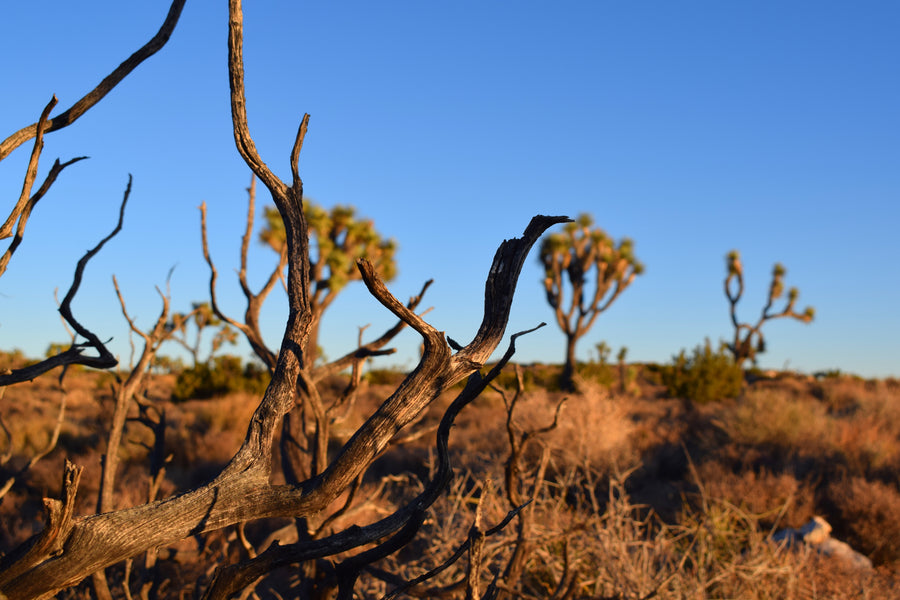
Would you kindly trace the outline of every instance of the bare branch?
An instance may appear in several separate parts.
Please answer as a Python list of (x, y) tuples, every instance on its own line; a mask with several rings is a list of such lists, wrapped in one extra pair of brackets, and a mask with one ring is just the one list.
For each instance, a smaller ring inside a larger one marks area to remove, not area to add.
[[(229, 80), (231, 92), (231, 105), (235, 142), (239, 153), (257, 177), (276, 195), (283, 198), (287, 196), (287, 187), (268, 167), (260, 157), (249, 131), (247, 116), (244, 81), (243, 52), (243, 17), (241, 0), (229, 0), (229, 34), (228, 38), (229, 62)], [(295, 142), (294, 150), (299, 152), (299, 143)], [(305, 130), (301, 124), (301, 131)]]
[[(386, 331), (378, 338), (366, 344), (360, 344), (357, 349), (334, 361), (316, 368), (313, 373), (314, 380), (319, 381), (330, 375), (337, 373), (370, 357), (394, 352), (380, 350), (387, 344), (408, 325), (402, 318), (393, 327)], [(411, 297), (405, 306), (411, 310), (415, 310), (420, 303), (425, 293), (434, 280), (429, 278), (416, 296)]]
[(480, 366), (487, 360), (502, 337), (507, 323), (519, 274), (530, 249), (540, 236), (551, 226), (570, 221), (569, 217), (538, 215), (531, 220), (522, 237), (504, 241), (496, 252), (485, 288), (485, 308), (483, 321), (473, 341), (457, 354), (456, 361), (470, 360)]
[[(425, 349), (418, 365), (358, 430), (320, 474), (296, 485), (274, 485), (270, 480), (274, 441), (285, 415), (296, 405), (298, 381), (311, 365), (305, 353), (314, 316), (310, 300), (310, 266), (308, 228), (303, 209), (303, 187), (296, 167), (308, 117), (303, 118), (291, 155), (293, 180), (289, 186), (277, 178), (260, 159), (247, 128), (241, 44), (241, 0), (229, 1), (229, 68), (235, 141), (242, 158), (268, 188), (285, 225), (287, 248), (287, 286), (289, 311), (271, 381), (251, 419), (242, 446), (218, 476), (208, 484), (167, 499), (74, 520), (59, 537), (60, 551), (40, 556), (40, 561), (14, 565), (15, 573), (0, 585), (8, 600), (47, 598), (94, 572), (155, 547), (169, 545), (184, 538), (251, 520), (272, 517), (303, 519), (322, 513), (352, 486), (403, 428), (416, 421), (439, 395), (468, 376), (468, 383), (444, 414), (436, 439), (440, 460), (439, 469), (421, 494), (400, 510), (371, 525), (350, 528), (320, 539), (305, 540), (296, 546), (272, 546), (252, 560), (251, 566), (221, 572), (208, 597), (223, 597), (221, 591), (253, 573), (254, 568), (268, 569), (284, 561), (301, 562), (331, 555), (384, 540), (341, 564), (339, 573), (354, 577), (362, 567), (409, 540), (423, 520), (425, 511), (452, 477), (447, 442), (454, 419), (484, 388), (511, 356), (514, 340), (503, 360), (484, 377), (477, 372), (502, 340), (521, 266), (532, 246), (549, 226), (568, 220), (564, 217), (534, 217), (522, 238), (505, 241), (497, 251), (485, 285), (485, 316), (474, 340), (454, 355), (441, 333), (392, 296), (369, 263), (359, 262), (366, 286), (380, 302), (423, 337)], [(80, 336), (88, 335), (74, 319), (66, 318)], [(80, 262), (73, 288), (77, 288), (83, 266)], [(71, 291), (60, 312), (71, 302)]]
[[(123, 224), (125, 209), (131, 189), (132, 179), (130, 175), (120, 208), (118, 222), (114, 229), (93, 248), (86, 253), (77, 263), (72, 284), (60, 305), (59, 312), (72, 329), (87, 341), (74, 344), (66, 351), (29, 366), (0, 375), (0, 386), (5, 386), (24, 381), (28, 381), (56, 367), (71, 364), (80, 364), (100, 369), (114, 368), (119, 362), (94, 333), (82, 326), (74, 317), (71, 310), (71, 304), (78, 291), (87, 264), (103, 247), (111, 239), (120, 232)], [(97, 351), (97, 356), (85, 356), (81, 353), (87, 348), (92, 348)]]
[(241, 241), (240, 267), (238, 274), (239, 284), (247, 302), (243, 323), (225, 315), (217, 302), (216, 285), (218, 274), (210, 254), (207, 235), (206, 214), (206, 202), (202, 203), (199, 208), (201, 213), (201, 238), (204, 257), (210, 269), (210, 291), (211, 305), (214, 312), (220, 319), (233, 326), (244, 334), (255, 353), (270, 370), (274, 369), (277, 356), (265, 343), (259, 324), (259, 318), (261, 307), (279, 279), (283, 277), (284, 268), (287, 263), (287, 250), (280, 253), (279, 261), (258, 293), (254, 293), (250, 288), (247, 277), (247, 261), (255, 214), (255, 205), (256, 177), (251, 175), (251, 182), (248, 188), (248, 208), (245, 231)]
[[(344, 590), (364, 567), (394, 552), (412, 539), (424, 519), (425, 511), (438, 497), (452, 477), (448, 440), (454, 421), (463, 408), (473, 401), (496, 378), (515, 352), (515, 341), (519, 336), (535, 331), (539, 327), (515, 334), (511, 337), (509, 349), (485, 377), (473, 372), (466, 386), (446, 410), (436, 435), (436, 447), (438, 466), (434, 475), (421, 493), (407, 505), (381, 520), (370, 525), (348, 529), (322, 539), (284, 546), (272, 546), (254, 560), (220, 569), (204, 600), (226, 598), (261, 575), (283, 565), (336, 554), (391, 536), (376, 546), (345, 560), (337, 569), (337, 578)], [(367, 426), (363, 425), (346, 447), (343, 456), (354, 453), (347, 449)], [(405, 307), (394, 299), (394, 307), (402, 312)], [(375, 276), (373, 271), (365, 270), (364, 279)], [(375, 288), (384, 285), (377, 279), (371, 282)], [(353, 472), (362, 473), (357, 464), (352, 466)], [(329, 472), (339, 461), (339, 457), (329, 468)], [(422, 323), (409, 324), (415, 328)]]
[[(158, 32), (142, 47), (122, 63), (96, 87), (63, 113), (48, 121), (46, 132), (53, 132), (70, 125), (98, 102), (140, 64), (158, 51), (167, 43), (179, 19), (185, 0), (173, 0), (166, 18)], [(16, 132), (0, 143), (0, 160), (2, 160), (18, 147), (38, 134), (39, 125), (35, 123)]]
[(117, 281), (114, 275), (113, 284), (124, 316), (133, 332), (140, 336), (144, 341), (144, 346), (137, 364), (133, 367), (128, 377), (115, 391), (115, 403), (106, 450), (103, 456), (100, 489), (98, 497), (97, 512), (102, 513), (113, 509), (113, 493), (118, 461), (118, 450), (120, 445), (130, 403), (139, 387), (160, 345), (172, 333), (166, 329), (169, 311), (169, 297), (157, 289), (162, 301), (162, 309), (153, 329), (148, 333), (139, 329), (129, 315)]
[[(410, 594), (410, 590), (435, 577), (458, 561), (470, 549), (471, 539), (467, 539), (464, 543), (459, 546), (453, 554), (440, 565), (429, 571), (411, 580), (401, 583), (394, 589), (382, 598), (382, 600), (391, 600), (406, 592)], [(489, 537), (502, 531), (528, 504), (526, 503), (509, 511), (502, 521), (484, 533), (485, 537)], [(424, 597), (437, 596), (436, 590), (426, 590)], [(450, 586), (454, 588), (461, 586), (465, 581), (461, 581)], [(440, 591), (450, 591), (445, 588)]]
[(50, 112), (57, 103), (57, 99), (54, 95), (42, 112), (36, 127), (36, 135), (26, 172), (21, 193), (17, 202), (6, 221), (0, 229), (0, 239), (4, 239), (10, 236), (15, 222), (23, 211), (30, 197), (33, 184), (36, 178), (39, 160), (43, 147), (43, 135), (47, 127), (47, 120)]

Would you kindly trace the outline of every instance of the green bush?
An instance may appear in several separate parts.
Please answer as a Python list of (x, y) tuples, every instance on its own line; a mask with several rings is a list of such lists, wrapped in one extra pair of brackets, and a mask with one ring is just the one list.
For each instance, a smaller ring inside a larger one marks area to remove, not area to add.
[(603, 361), (599, 362), (577, 363), (576, 371), (581, 378), (587, 381), (592, 381), (597, 383), (604, 387), (610, 388), (617, 380), (617, 375), (615, 367)]
[(684, 350), (672, 359), (674, 364), (662, 371), (662, 381), (671, 397), (677, 397), (692, 403), (703, 404), (728, 398), (735, 398), (740, 394), (743, 383), (743, 372), (740, 366), (736, 364), (724, 347), (714, 352), (708, 339), (704, 345), (695, 348), (691, 357), (687, 357)]
[(270, 375), (265, 368), (254, 363), (248, 363), (245, 367), (240, 357), (228, 355), (214, 357), (211, 363), (201, 363), (186, 369), (178, 374), (173, 392), (173, 399), (179, 401), (191, 399), (207, 399), (235, 392), (263, 393), (270, 380)]

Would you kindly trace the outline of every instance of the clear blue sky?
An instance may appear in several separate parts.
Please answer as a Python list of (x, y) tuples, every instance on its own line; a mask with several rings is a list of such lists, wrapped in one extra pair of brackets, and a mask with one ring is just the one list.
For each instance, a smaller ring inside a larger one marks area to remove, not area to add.
[[(323, 204), (351, 203), (399, 242), (399, 276), (389, 287), (405, 300), (428, 278), (436, 279), (425, 300), (431, 323), (465, 344), (481, 319), (484, 278), (498, 243), (520, 234), (533, 214), (591, 214), (610, 235), (632, 237), (646, 270), (581, 341), (578, 354), (587, 360), (597, 342), (629, 347), (629, 360), (667, 362), (680, 349), (732, 333), (722, 286), (727, 251), (741, 250), (748, 289), (739, 311), (745, 321), (758, 317), (774, 261), (787, 265), (787, 285), (801, 288), (799, 308), (812, 304), (818, 313), (812, 325), (780, 320), (766, 326), (769, 349), (760, 366), (806, 371), (835, 368), (870, 376), (900, 375), (900, 240), (900, 5), (894, 2), (432, 2), (265, 2), (244, 7), (249, 124), (263, 158), (281, 177), (289, 178), (288, 154), (301, 115), (312, 114), (300, 167), (308, 195)], [(0, 283), (0, 347), (42, 356), (49, 342), (64, 340), (52, 290), (67, 290), (76, 260), (112, 227), (129, 172), (135, 182), (123, 232), (92, 262), (74, 307), (76, 315), (128, 362), (128, 334), (110, 280), (116, 273), (132, 314), (148, 328), (160, 309), (153, 285), (162, 285), (171, 266), (173, 309), (206, 299), (207, 270), (201, 254), (197, 205), (206, 200), (223, 306), (237, 317), (245, 308), (234, 279), (249, 177), (232, 141), (226, 70), (227, 3), (189, 1), (170, 44), (144, 64), (74, 126), (47, 137), (40, 173), (56, 158), (92, 157), (68, 169), (34, 213), (23, 245)], [(6, 3), (0, 28), (0, 138), (33, 121), (54, 92), (64, 110), (154, 34), (166, 14), (167, 2)], [(509, 332), (548, 322), (548, 327), (519, 341), (518, 361), (560, 362), (565, 344), (542, 293), (540, 268), (532, 256), (522, 274)], [(357, 327), (371, 322), (373, 334), (393, 321), (359, 284), (350, 288), (327, 314), (321, 338), (327, 355), (335, 357), (354, 345)], [(8, 207), (18, 195), (29, 148), (22, 147), (0, 166), (0, 190)], [(265, 313), (265, 333), (277, 348), (285, 302), (274, 301)], [(419, 341), (410, 331), (397, 339), (399, 363), (411, 367)], [(258, 285), (271, 263), (270, 251), (254, 244), (251, 269)]]

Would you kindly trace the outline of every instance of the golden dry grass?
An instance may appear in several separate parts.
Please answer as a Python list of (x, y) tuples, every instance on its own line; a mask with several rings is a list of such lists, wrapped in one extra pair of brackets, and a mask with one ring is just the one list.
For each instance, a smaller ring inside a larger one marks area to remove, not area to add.
[[(565, 399), (557, 428), (543, 435), (526, 457), (526, 485), (544, 445), (550, 450), (547, 476), (533, 509), (532, 549), (518, 593), (524, 598), (550, 597), (562, 579), (572, 583), (574, 598), (640, 598), (652, 593), (659, 598), (891, 598), (900, 568), (900, 487), (900, 387), (891, 382), (867, 382), (847, 377), (820, 380), (788, 377), (750, 384), (739, 399), (690, 411), (677, 399), (660, 398), (658, 388), (640, 380), (642, 396), (620, 395), (597, 383), (583, 382), (581, 393), (567, 395), (533, 385), (519, 398), (514, 417), (522, 432), (549, 426), (558, 403)], [(504, 400), (491, 390), (461, 414), (450, 440), (459, 474), (451, 491), (437, 503), (420, 539), (381, 566), (412, 577), (448, 555), (467, 535), (479, 497), (488, 523), (497, 524), (510, 509), (503, 493), (503, 465), (508, 453)], [(6, 552), (41, 526), (40, 497), (55, 495), (64, 456), (85, 466), (78, 511), (90, 515), (96, 500), (100, 453), (111, 411), (110, 375), (82, 371), (67, 378), (67, 410), (59, 447), (17, 482), (0, 506), (0, 549)], [(171, 456), (162, 495), (190, 488), (214, 475), (240, 444), (257, 398), (247, 394), (176, 404), (167, 399), (172, 377), (157, 377), (148, 396), (167, 415), (166, 446)], [(417, 482), (428, 475), (428, 450), (440, 412), (453, 396), (448, 393), (404, 436), (421, 430), (425, 434), (395, 446), (374, 466), (360, 504), (335, 526), (372, 521), (415, 493)], [(62, 394), (54, 379), (47, 378), (7, 389), (0, 411), (12, 434), (7, 474), (47, 441)], [(765, 540), (774, 527), (800, 526), (815, 513), (827, 517), (837, 535), (871, 557), (879, 568), (865, 573), (848, 571), (817, 556), (782, 552)], [(171, 589), (196, 585), (211, 562), (222, 561), (236, 547), (232, 532), (221, 532), (206, 551), (195, 545), (162, 555), (180, 558), (166, 567)], [(119, 507), (143, 502), (147, 492), (147, 429), (130, 422), (122, 452)], [(366, 384), (353, 412), (335, 430), (344, 438), (393, 388), (385, 383)], [(498, 569), (508, 558), (515, 536), (515, 521), (486, 544), (487, 567)], [(249, 536), (258, 544), (282, 522), (248, 526)], [(370, 583), (358, 588), (364, 597), (376, 597), (386, 586)], [(405, 476), (380, 486), (381, 474), (405, 472)], [(449, 582), (460, 571), (449, 571), (443, 578)]]

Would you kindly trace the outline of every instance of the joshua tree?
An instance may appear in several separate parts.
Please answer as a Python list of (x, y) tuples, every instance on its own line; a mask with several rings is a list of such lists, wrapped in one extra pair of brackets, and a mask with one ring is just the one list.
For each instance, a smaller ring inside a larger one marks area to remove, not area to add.
[[(194, 302), (190, 313), (174, 313), (166, 325), (167, 330), (171, 333), (170, 339), (176, 342), (190, 353), (195, 367), (202, 362), (209, 363), (217, 351), (227, 344), (233, 345), (237, 343), (237, 332), (217, 316), (208, 302)], [(201, 352), (200, 348), (203, 340), (203, 335), (206, 330), (217, 328), (212, 339), (209, 353), (204, 361), (200, 360)], [(193, 340), (189, 340), (189, 329), (193, 325)]]
[(801, 313), (795, 312), (794, 308), (799, 295), (797, 287), (789, 288), (784, 306), (780, 312), (773, 312), (773, 304), (784, 294), (784, 277), (787, 269), (779, 263), (774, 264), (767, 300), (760, 317), (755, 325), (739, 322), (736, 310), (737, 304), (744, 292), (743, 270), (738, 251), (733, 249), (726, 257), (727, 267), (727, 275), (724, 281), (725, 294), (730, 304), (730, 315), (735, 330), (733, 342), (727, 345), (734, 358), (735, 363), (741, 365), (748, 360), (756, 364), (756, 355), (765, 351), (766, 345), (761, 329), (765, 322), (773, 319), (788, 317), (807, 323), (812, 321), (815, 313), (813, 307), (809, 306)]
[[(304, 350), (308, 359), (298, 383), (299, 397), (296, 408), (283, 419), (280, 444), (283, 472), (289, 481), (299, 481), (325, 468), (325, 457), (332, 424), (352, 409), (361, 381), (363, 364), (369, 358), (394, 353), (394, 349), (384, 347), (407, 325), (402, 319), (373, 340), (363, 344), (361, 328), (358, 348), (326, 364), (315, 350), (319, 324), (324, 311), (347, 281), (360, 279), (359, 270), (340, 268), (353, 254), (381, 263), (380, 271), (392, 276), (395, 270), (392, 256), (394, 242), (380, 240), (370, 222), (355, 222), (352, 217), (353, 209), (337, 208), (330, 214), (317, 207), (311, 208), (304, 202), (304, 217), (315, 217), (317, 232), (309, 223), (309, 232), (316, 241), (320, 238), (327, 240), (320, 245), (331, 249), (327, 252), (310, 252), (310, 309), (313, 316), (310, 326), (310, 340)], [(277, 252), (279, 258), (262, 288), (254, 293), (250, 288), (247, 275), (248, 249), (253, 236), (256, 199), (256, 174), (248, 187), (248, 205), (245, 231), (242, 239), (238, 279), (247, 302), (243, 322), (225, 315), (219, 306), (216, 292), (217, 272), (208, 248), (205, 203), (201, 205), (201, 231), (203, 251), (211, 272), (210, 287), (211, 306), (216, 316), (244, 334), (258, 358), (273, 372), (277, 361), (277, 351), (266, 344), (259, 325), (261, 307), (279, 280), (283, 281), (288, 259), (285, 228), (277, 209), (267, 208), (264, 213), (266, 221), (259, 234), (260, 240)], [(329, 376), (347, 370), (351, 373), (350, 381), (339, 396), (326, 399), (318, 391), (318, 383)], [(407, 304), (407, 309), (415, 310), (431, 283), (430, 279)]]
[[(577, 342), (593, 325), (597, 317), (606, 310), (644, 269), (633, 253), (633, 242), (626, 237), (617, 244), (600, 228), (592, 228), (593, 220), (589, 214), (581, 214), (577, 221), (566, 225), (563, 232), (546, 235), (541, 244), (539, 258), (545, 269), (544, 285), (548, 302), (555, 312), (557, 322), (566, 337), (565, 363), (560, 380), (561, 388), (570, 389), (574, 388), (575, 352)], [(592, 271), (596, 277), (592, 292), (588, 285)], [(566, 290), (571, 296), (566, 298)]]
[[(375, 229), (372, 220), (358, 219), (352, 206), (336, 205), (329, 211), (307, 200), (304, 206), (304, 214), (308, 223), (311, 249), (310, 300), (313, 317), (307, 351), (311, 364), (315, 362), (318, 351), (318, 335), (322, 316), (340, 292), (349, 282), (361, 279), (355, 260), (363, 258), (371, 262), (382, 279), (389, 282), (396, 276), (396, 264), (394, 258), (397, 243), (392, 239), (384, 239)], [(260, 234), (260, 240), (280, 255), (287, 250), (284, 225), (276, 207), (268, 206), (264, 208), (265, 225)]]

